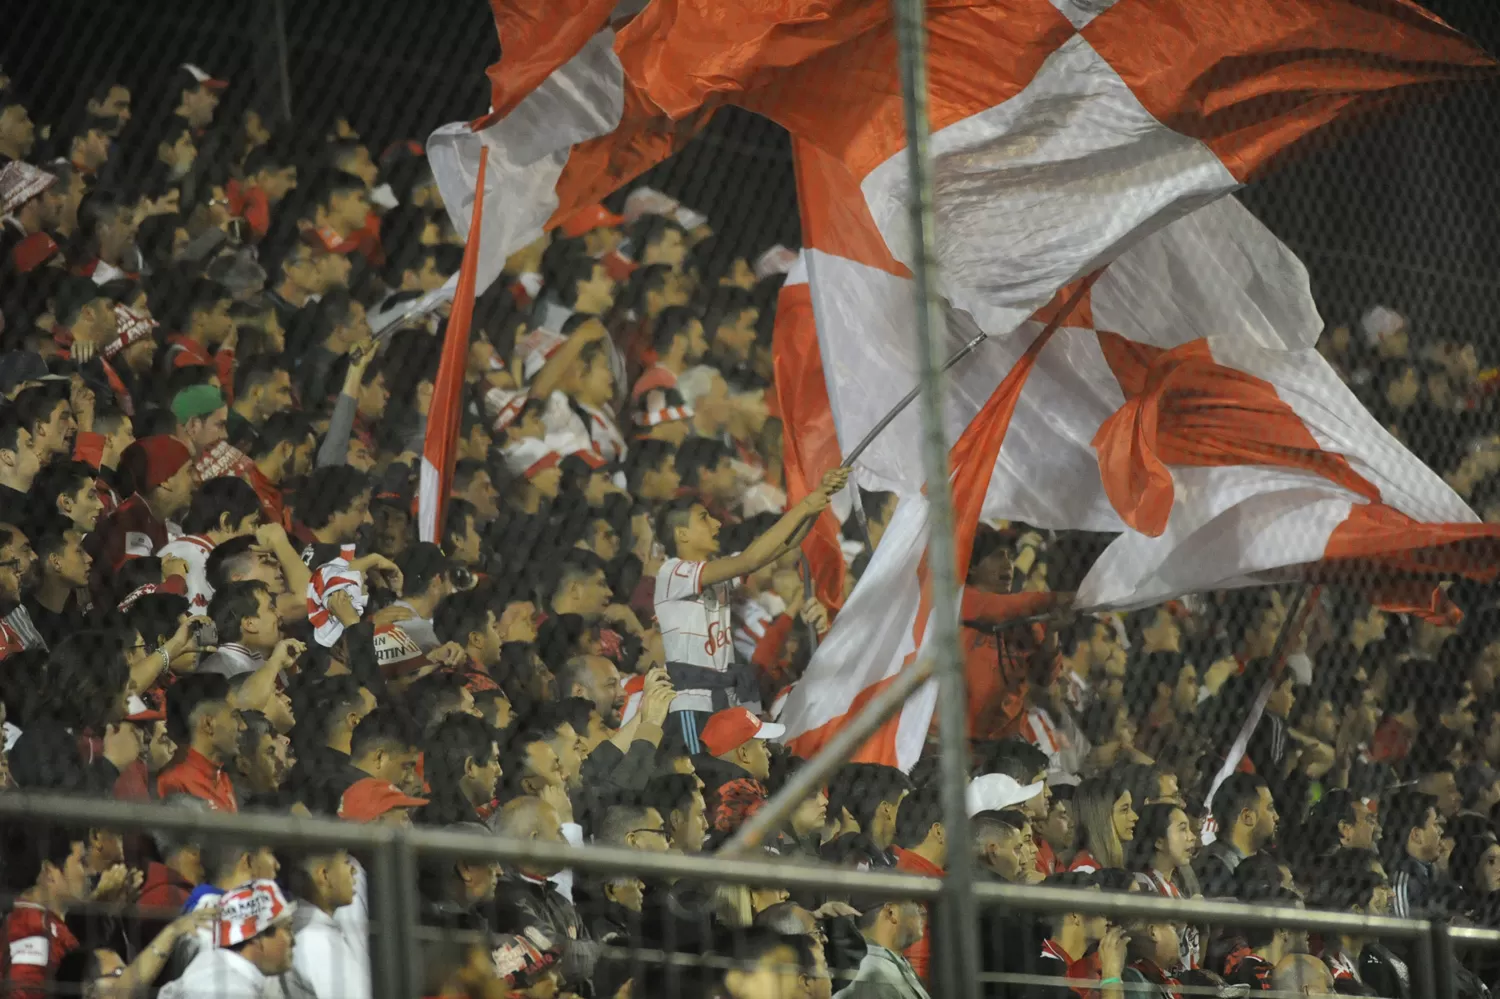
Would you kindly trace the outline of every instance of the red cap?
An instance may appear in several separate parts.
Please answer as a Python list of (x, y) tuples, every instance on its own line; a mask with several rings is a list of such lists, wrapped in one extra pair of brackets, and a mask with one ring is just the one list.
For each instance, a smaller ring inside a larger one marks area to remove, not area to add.
[(700, 738), (702, 744), (709, 754), (717, 757), (725, 755), (754, 739), (773, 739), (785, 734), (786, 728), (779, 724), (763, 722), (747, 708), (735, 707), (718, 712), (712, 715), (705, 724)]
[(136, 441), (126, 448), (121, 457), (120, 467), (137, 491), (141, 492), (157, 487), (169, 480), (183, 467), (191, 462), (191, 454), (182, 442), (173, 437), (165, 435), (154, 435)]
[(166, 720), (166, 715), (164, 702), (160, 695), (149, 691), (146, 696), (132, 694), (128, 700), (128, 713), (124, 720), (135, 723), (148, 723)]
[(393, 809), (419, 807), (428, 804), (428, 799), (412, 797), (387, 781), (374, 777), (368, 777), (355, 782), (343, 793), (338, 813), (340, 817), (351, 821), (366, 822), (373, 821)]
[(29, 235), (17, 243), (13, 249), (13, 259), (16, 269), (22, 273), (28, 273), (41, 266), (59, 252), (59, 248), (55, 241), (45, 232), (39, 231)]
[(181, 68), (187, 72), (200, 85), (211, 90), (225, 90), (229, 85), (228, 81), (213, 77), (204, 70), (194, 64), (184, 63)]
[(577, 212), (562, 222), (559, 227), (565, 236), (572, 238), (580, 237), (595, 229), (622, 225), (626, 221), (624, 217), (610, 212), (601, 204), (594, 204)]

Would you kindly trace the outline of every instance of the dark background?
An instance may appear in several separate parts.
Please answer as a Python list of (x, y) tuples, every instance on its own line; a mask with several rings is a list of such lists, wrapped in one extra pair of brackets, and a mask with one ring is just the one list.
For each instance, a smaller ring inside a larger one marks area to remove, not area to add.
[[(492, 19), (482, 0), (213, 0), (8, 0), (0, 63), (35, 104), (39, 121), (50, 121), (84, 98), (85, 87), (111, 75), (135, 88), (137, 115), (150, 112), (166, 73), (186, 59), (234, 82), (234, 93), (279, 114), (284, 109), (279, 34), (286, 38), (285, 74), (293, 128), (312, 137), (324, 133), (336, 117), (345, 115), (376, 151), (398, 138), (423, 138), (438, 124), (484, 113), (488, 90), (482, 68), (499, 55)], [(1307, 152), (1241, 196), (1308, 263), (1327, 321), (1345, 322), (1376, 301), (1410, 313), (1418, 331), (1475, 340), (1489, 361), (1500, 361), (1500, 204), (1495, 165), (1500, 155), (1500, 83), (1475, 87), (1333, 135), (1329, 147)], [(797, 245), (798, 229), (789, 145), (779, 127), (732, 109), (722, 113), (689, 149), (645, 179), (710, 214), (714, 226), (749, 252), (776, 242)], [(1491, 0), (1429, 0), (1428, 6), (1493, 52), (1500, 51), (1500, 11)]]

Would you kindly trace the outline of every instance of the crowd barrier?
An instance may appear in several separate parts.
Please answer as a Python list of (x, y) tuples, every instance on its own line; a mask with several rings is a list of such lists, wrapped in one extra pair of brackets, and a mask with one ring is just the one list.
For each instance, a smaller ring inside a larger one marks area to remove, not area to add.
[[(1138, 919), (1239, 927), (1272, 927), (1409, 942), (1414, 952), (1412, 994), (1417, 999), (1458, 999), (1455, 976), (1460, 948), (1500, 949), (1500, 931), (1457, 926), (1444, 922), (1293, 908), (1265, 907), (1235, 902), (994, 883), (960, 884), (929, 877), (705, 854), (696, 856), (518, 840), (459, 831), (346, 823), (333, 820), (266, 815), (201, 813), (126, 802), (89, 800), (63, 795), (16, 792), (0, 795), (0, 823), (50, 823), (106, 827), (121, 832), (172, 831), (199, 834), (205, 842), (228, 840), (289, 847), (338, 846), (362, 858), (370, 886), (371, 969), (374, 999), (414, 999), (421, 995), (417, 949), (428, 931), (418, 925), (417, 868), (421, 858), (488, 859), (501, 865), (551, 861), (581, 872), (628, 873), (644, 878), (667, 878), (844, 893), (855, 899), (901, 899), (937, 903), (946, 892), (965, 892), (977, 908), (1002, 907), (1036, 913), (1091, 913), (1119, 921)], [(1047, 980), (1022, 975), (981, 973), (971, 982), (946, 984), (960, 990), (986, 983), (1039, 984)], [(662, 960), (723, 961), (706, 955), (662, 955)], [(1208, 990), (1182, 987), (1182, 996), (1215, 994)], [(942, 941), (934, 939), (934, 955), (943, 953)], [(949, 995), (939, 983), (932, 995)]]

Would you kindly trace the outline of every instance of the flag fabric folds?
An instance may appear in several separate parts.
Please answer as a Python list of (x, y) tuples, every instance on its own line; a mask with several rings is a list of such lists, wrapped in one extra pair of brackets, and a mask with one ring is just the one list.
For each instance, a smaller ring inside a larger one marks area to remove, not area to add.
[[(1413, 85), (1463, 78), (1492, 67), (1481, 50), (1409, 0), (1247, 0), (1227, 7), (1172, 0), (937, 0), (927, 6), (939, 264), (947, 297), (987, 331), (1007, 332), (1052, 298), (1055, 289), (1113, 257), (1137, 239), (1253, 177), (1293, 144), (1340, 116), (1383, 104)], [(728, 9), (710, 0), (652, 0), (616, 33), (601, 23), (602, 2), (567, 0), (548, 11), (531, 0), (492, 0), (501, 39), (546, 33), (549, 44), (515, 54), (514, 88), (498, 87), (496, 112), (477, 133), (464, 124), (440, 128), (429, 142), (430, 161), (456, 224), (466, 227), (479, 147), (491, 148), (490, 225), (502, 238), (479, 277), (483, 289), (503, 259), (579, 208), (593, 203), (680, 148), (721, 104), (734, 103), (765, 114), (843, 164), (859, 187), (878, 232), (896, 260), (910, 261), (904, 145), (894, 23), (885, 0), (759, 0)], [(518, 91), (554, 63), (558, 64), (524, 96)], [(491, 78), (506, 79), (504, 57)]]
[[(484, 207), (481, 198), (476, 200), (452, 307), (447, 324), (426, 425), (418, 489), (418, 517), (419, 539), (425, 542), (437, 542), (451, 488), (461, 416), (464, 378), (476, 292), (476, 278), (481, 255)], [(477, 170), (476, 189), (483, 190), (487, 167), (487, 153), (481, 152)]]
[[(1327, 561), (1417, 567), (1445, 564), (1482, 575), (1460, 543), (1492, 537), (1457, 496), (1370, 417), (1312, 348), (1322, 328), (1301, 261), (1229, 194), (1330, 122), (1385, 105), (1416, 87), (1494, 73), (1489, 56), (1410, 0), (1245, 0), (1226, 6), (1174, 0), (930, 0), (927, 21), (937, 262), (950, 352), (983, 331), (991, 339), (948, 376), (946, 415), (962, 565), (980, 515), (1120, 535), (1079, 589), (1082, 607), (1135, 607), (1194, 590), (1251, 584)], [(508, 255), (683, 146), (722, 104), (738, 104), (784, 125), (794, 137), (807, 283), (789, 282), (785, 302), (795, 313), (778, 333), (778, 383), (825, 389), (792, 400), (788, 431), (808, 430), (794, 459), (805, 478), (860, 439), (916, 380), (908, 174), (894, 23), (886, 0), (653, 0), (617, 31), (600, 23), (601, 4), (570, 0), (554, 43), (516, 65), (517, 81), (556, 64), (528, 93), (499, 92), (491, 119), (439, 129), (427, 149), (454, 224), (484, 233), (478, 287), (487, 285)], [(857, 463), (857, 482), (903, 497), (872, 564), (782, 711), (794, 748), (810, 753), (922, 650), (927, 633), (927, 514), (916, 410), (901, 415)], [(863, 759), (914, 761), (931, 721), (930, 684), (866, 747)], [(529, 0), (492, 0), (501, 38), (524, 27)], [(1060, 288), (1096, 274), (1090, 293), (1062, 315)]]
[[(826, 473), (840, 464), (842, 459), (830, 409), (804, 262), (799, 258), (779, 294), (773, 334), (774, 388), (783, 429), (783, 466), (788, 506), (799, 502)], [(826, 607), (837, 610), (843, 604), (846, 570), (841, 543), (839, 519), (832, 505), (821, 514), (801, 547), (810, 567), (815, 597)]]
[[(930, 569), (928, 564), (929, 504), (924, 494), (902, 499), (865, 573), (824, 642), (816, 650), (805, 674), (789, 693), (779, 719), (787, 730), (785, 739), (798, 755), (810, 756), (901, 671), (926, 652), (932, 610)], [(957, 580), (967, 577), (969, 558), (992, 468), (1028, 374), (1057, 327), (1050, 325), (1035, 336), (1027, 350), (949, 452)], [(852, 762), (878, 762), (908, 770), (921, 755), (935, 706), (936, 681), (928, 681), (852, 758)]]

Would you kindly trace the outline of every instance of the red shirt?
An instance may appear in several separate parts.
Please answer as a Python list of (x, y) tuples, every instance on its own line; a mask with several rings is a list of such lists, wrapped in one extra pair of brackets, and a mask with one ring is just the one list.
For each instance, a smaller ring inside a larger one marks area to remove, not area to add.
[(63, 921), (41, 906), (28, 901), (17, 901), (5, 923), (7, 946), (0, 958), (0, 973), (7, 985), (11, 999), (47, 999), (51, 992), (51, 984), (61, 959), (80, 945)]
[(231, 178), (225, 189), (231, 214), (244, 219), (249, 225), (257, 240), (264, 237), (268, 233), (270, 224), (270, 205), (268, 195), (255, 185), (242, 185), (240, 181)]
[(1097, 861), (1087, 849), (1080, 849), (1066, 869), (1070, 872), (1076, 871), (1093, 872), (1102, 869), (1102, 865)]
[(24, 641), (19, 633), (3, 621), (0, 621), (0, 661), (25, 650)]
[[(100, 520), (95, 530), (85, 538), (85, 547), (93, 559), (91, 574), (91, 588), (96, 597), (112, 594), (112, 575), (130, 558), (150, 556), (169, 540), (166, 526), (151, 510), (145, 499), (137, 493), (128, 498), (108, 517)], [(117, 599), (103, 601), (113, 605)]]
[(1061, 872), (1062, 869), (1052, 848), (1043, 836), (1037, 835), (1034, 840), (1038, 853), (1035, 868), (1046, 877)]
[[(1066, 977), (1071, 980), (1083, 979), (1098, 982), (1102, 979), (1100, 960), (1097, 951), (1075, 960), (1054, 940), (1048, 939), (1043, 942), (1042, 951), (1043, 956), (1051, 957), (1064, 963), (1067, 968)], [(1070, 991), (1084, 999), (1098, 999), (1100, 992), (1096, 989), (1073, 986)]]
[[(897, 870), (914, 874), (941, 878), (945, 875), (945, 870), (923, 856), (896, 846), (894, 850)], [(931, 957), (931, 936), (930, 923), (926, 923), (922, 938), (904, 951), (914, 971), (924, 982), (928, 980)]]
[(189, 748), (186, 755), (179, 761), (168, 766), (158, 777), (157, 789), (159, 798), (164, 799), (170, 794), (185, 793), (206, 801), (217, 811), (237, 813), (238, 807), (236, 793), (228, 773), (195, 749)]
[(174, 917), (179, 913), (195, 886), (172, 869), (159, 862), (150, 862), (146, 870), (137, 905), (143, 909), (155, 909), (169, 910)]
[[(1029, 656), (1016, 651), (1012, 642), (989, 631), (963, 627), (960, 634), (964, 657), (969, 697), (969, 715), (972, 738), (986, 740), (1003, 738), (1015, 734), (1025, 713), (1030, 671)], [(1041, 613), (1056, 602), (1056, 594), (1049, 593), (994, 594), (966, 586), (961, 600), (961, 617), (966, 620), (980, 619), (996, 623)]]
[(152, 801), (149, 789), (149, 772), (144, 761), (138, 760), (124, 767), (113, 786), (113, 797), (119, 800)]
[(1371, 741), (1369, 755), (1372, 761), (1382, 763), (1395, 763), (1405, 759), (1410, 753), (1412, 745), (1412, 733), (1393, 716), (1388, 715), (1379, 725)]

